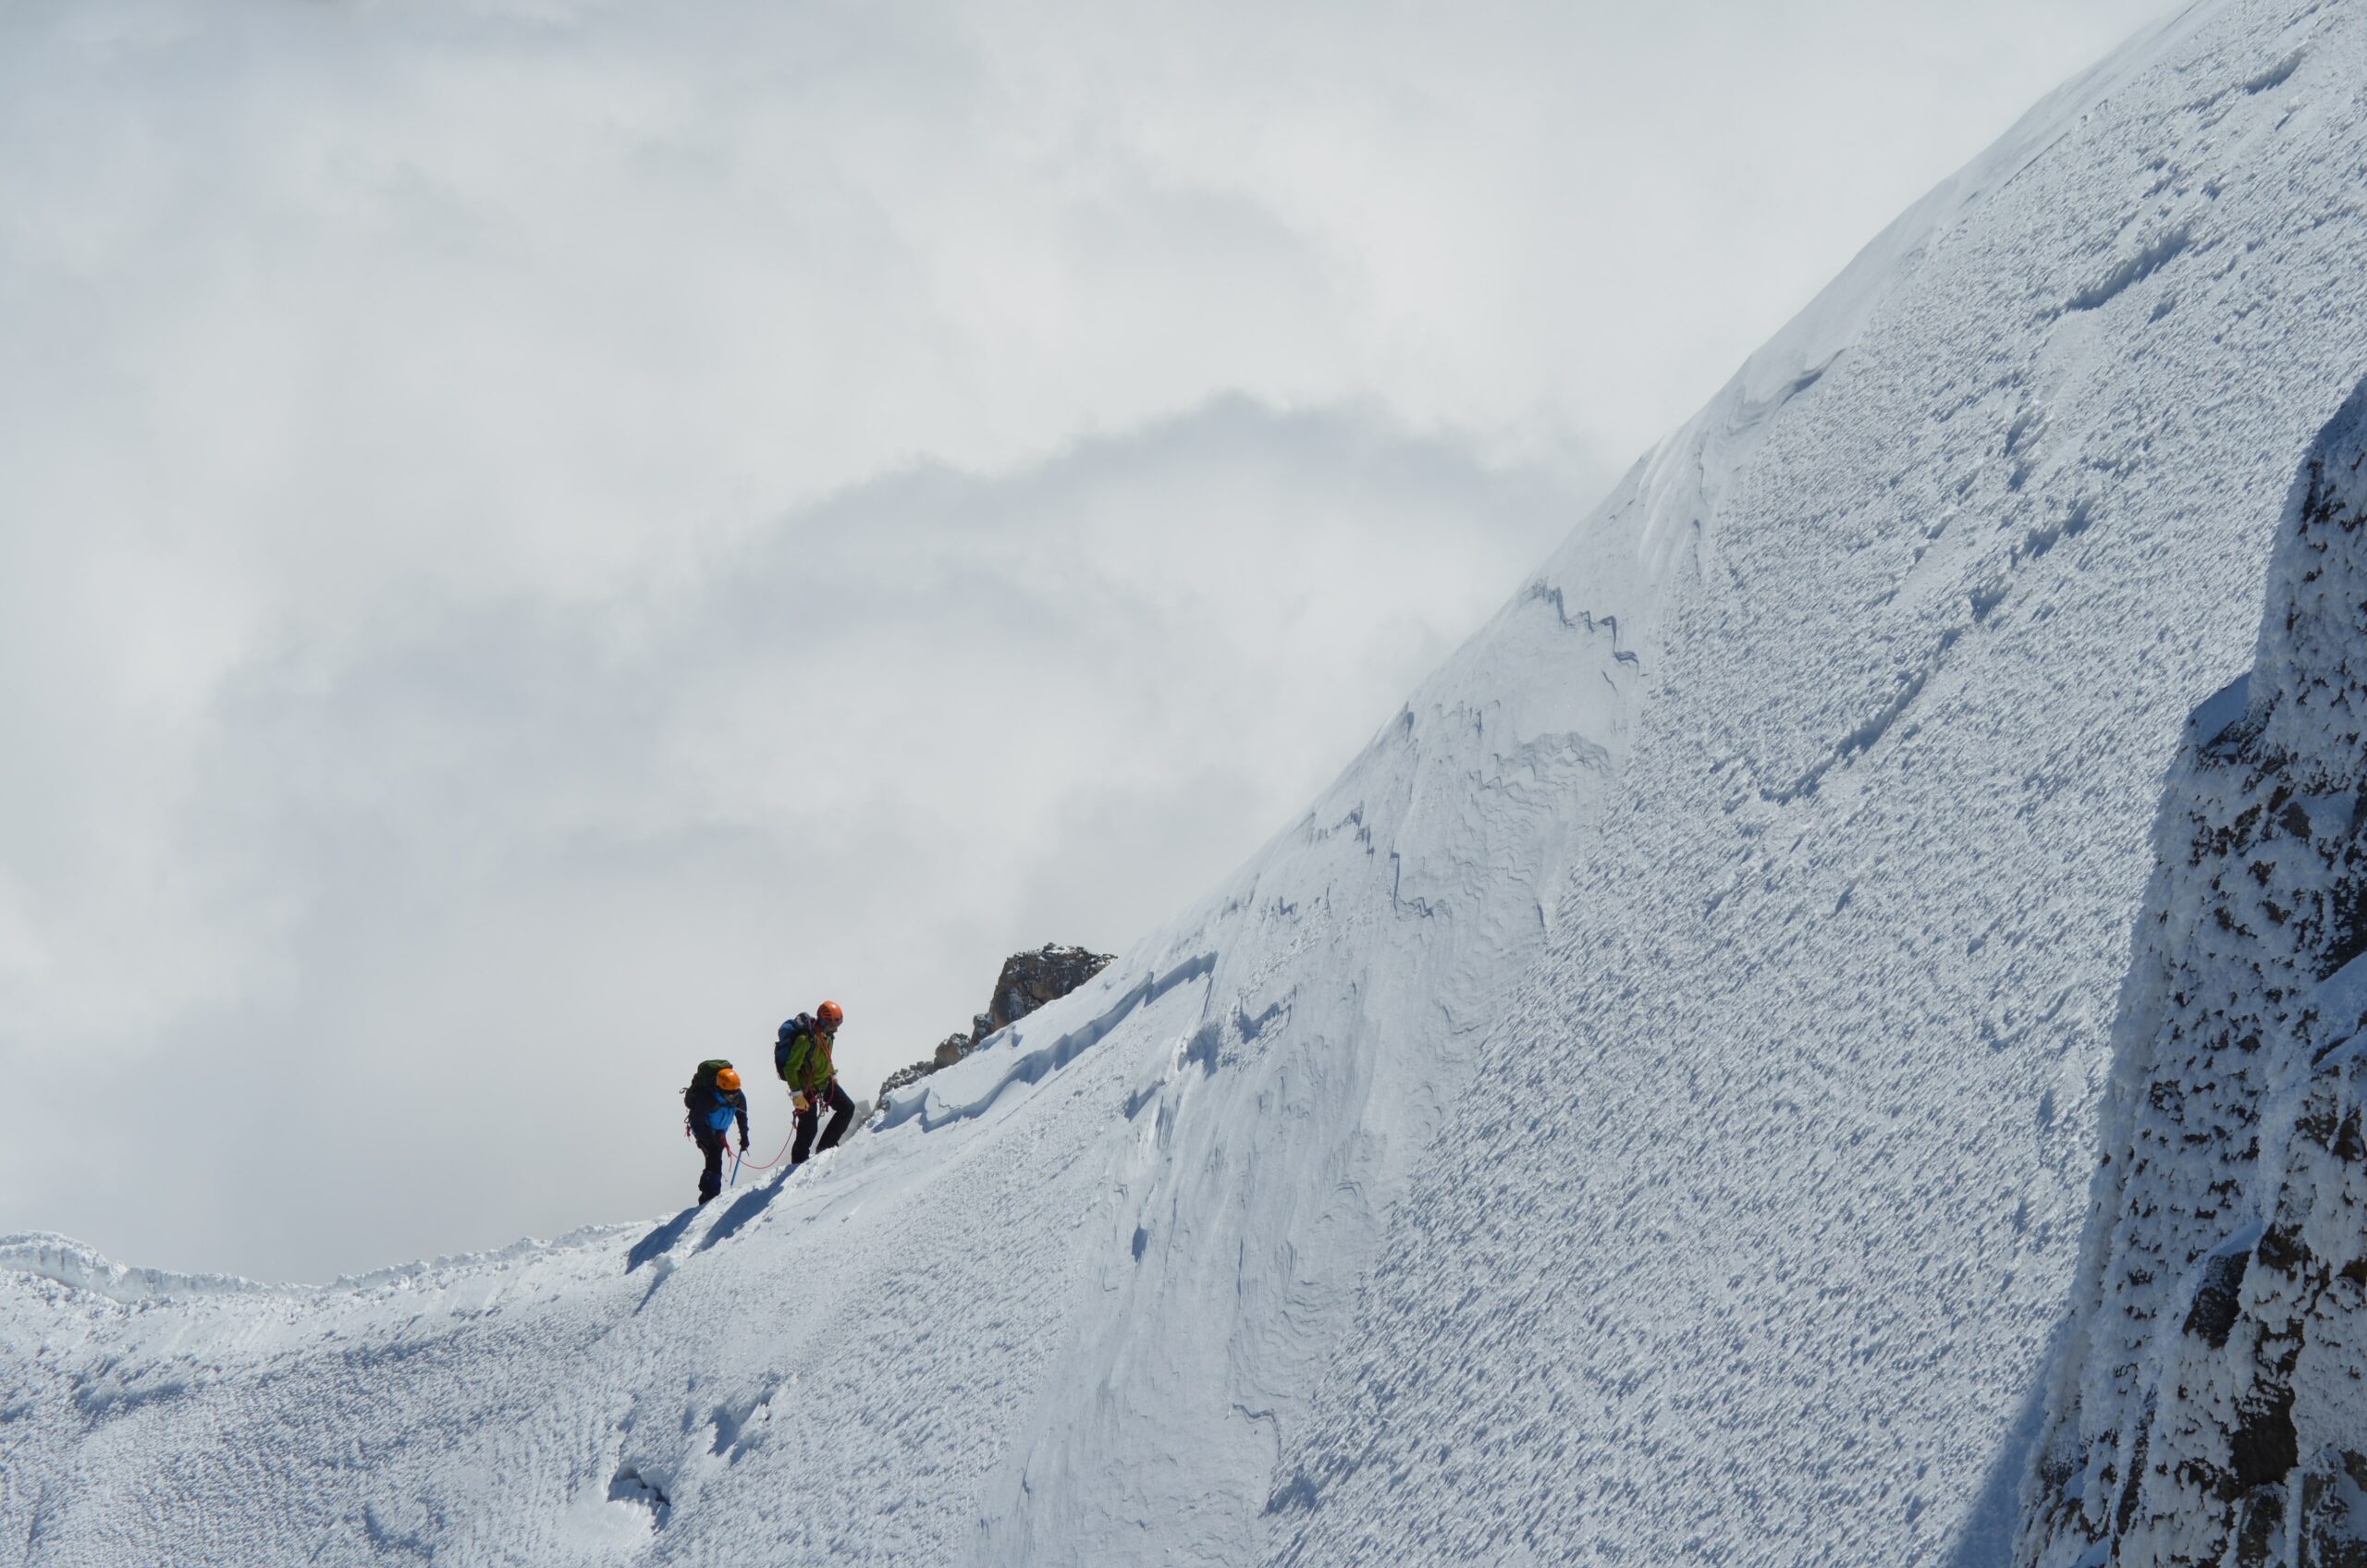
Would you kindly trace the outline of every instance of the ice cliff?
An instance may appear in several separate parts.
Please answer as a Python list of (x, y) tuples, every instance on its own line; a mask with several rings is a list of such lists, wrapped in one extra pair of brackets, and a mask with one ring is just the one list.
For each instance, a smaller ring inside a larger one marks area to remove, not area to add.
[(2309, 452), (2276, 535), (2258, 655), (2249, 675), (2198, 708), (2162, 809), (2157, 868), (2138, 925), (2136, 963), (2115, 1033), (2113, 1074), (2103, 1117), (2103, 1157), (2069, 1344), (2054, 1391), (2021, 1560), (2048, 1568), (2080, 1563), (2367, 1565), (2367, 1148), (2360, 1122), (2367, 994), (2367, 385), (2362, 385)]

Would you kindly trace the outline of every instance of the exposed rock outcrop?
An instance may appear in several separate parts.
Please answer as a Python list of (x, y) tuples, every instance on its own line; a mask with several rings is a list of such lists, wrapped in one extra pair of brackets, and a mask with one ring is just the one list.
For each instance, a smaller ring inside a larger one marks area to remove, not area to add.
[(2253, 671), (2197, 710), (2156, 829), (2160, 858), (2141, 919), (2115, 1045), (2116, 1063), (2068, 1350), (2055, 1374), (2016, 1559), (2034, 1568), (2226, 1563), (2240, 1568), (2367, 1568), (2367, 383), (2314, 444), (2286, 508)]
[(1084, 985), (1113, 961), (1113, 955), (1093, 953), (1085, 949), (1048, 943), (1042, 949), (1013, 955), (1005, 962), (987, 1011), (975, 1015), (971, 1031), (950, 1035), (937, 1047), (931, 1058), (893, 1072), (882, 1084), (877, 1098), (883, 1104), (891, 1093), (962, 1060), (992, 1035)]

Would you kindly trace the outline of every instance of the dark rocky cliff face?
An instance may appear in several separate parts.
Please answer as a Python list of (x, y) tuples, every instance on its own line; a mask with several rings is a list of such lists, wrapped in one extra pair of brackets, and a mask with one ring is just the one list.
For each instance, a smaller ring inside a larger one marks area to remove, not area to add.
[(1097, 954), (1080, 947), (1062, 947), (1049, 943), (1040, 949), (1015, 954), (1007, 960), (997, 982), (987, 1010), (974, 1016), (971, 1031), (950, 1035), (938, 1046), (931, 1058), (893, 1072), (882, 1084), (877, 1098), (883, 1103), (890, 1094), (963, 1059), (991, 1035), (1078, 988), (1113, 962), (1113, 955)]
[(2197, 711), (2158, 819), (2159, 862), (2143, 912), (2116, 1034), (2102, 1156), (2067, 1354), (2054, 1375), (2016, 1560), (2033, 1568), (2171, 1564), (2367, 1568), (2367, 1141), (2361, 1129), (2367, 1070), (2367, 384), (2316, 442), (2286, 507), (2254, 669)]

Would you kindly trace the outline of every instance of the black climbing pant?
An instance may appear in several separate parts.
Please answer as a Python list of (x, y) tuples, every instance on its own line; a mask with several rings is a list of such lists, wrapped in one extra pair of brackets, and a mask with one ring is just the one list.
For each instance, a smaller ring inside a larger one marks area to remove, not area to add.
[(834, 1078), (819, 1095), (808, 1096), (808, 1108), (796, 1113), (794, 1139), (791, 1155), (791, 1165), (802, 1164), (816, 1149), (815, 1135), (821, 1108), (828, 1105), (833, 1114), (819, 1141), (818, 1150), (826, 1151), (837, 1145), (852, 1120), (853, 1101)]
[(705, 1204), (717, 1196), (722, 1187), (722, 1161), (725, 1151), (724, 1136), (720, 1133), (709, 1132), (704, 1135), (693, 1134), (705, 1161), (698, 1190), (700, 1203)]

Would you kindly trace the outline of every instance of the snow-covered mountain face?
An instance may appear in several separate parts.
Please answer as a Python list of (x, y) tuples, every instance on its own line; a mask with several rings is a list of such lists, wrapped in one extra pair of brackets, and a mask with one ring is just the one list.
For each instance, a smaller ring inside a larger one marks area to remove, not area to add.
[(2367, 1147), (2361, 1132), (2363, 1026), (2367, 1020), (2367, 385), (2363, 384), (2310, 453), (2279, 531), (2257, 662), (2248, 676), (2198, 708), (2161, 813), (2159, 864), (2138, 926), (2137, 959), (2116, 1037), (2095, 1213), (2018, 1558), (2048, 1567), (2081, 1563), (2367, 1563)]
[[(2250, 665), (2281, 503), (2309, 443), (2367, 367), (2366, 6), (2233, 4), (2195, 7), (2039, 111), (1997, 151), (1889, 237), (1751, 371), (1654, 469), (1708, 475), (1697, 543), (1641, 647), (1648, 685), (1607, 834), (1576, 862), (1552, 942), (1488, 1041), (1455, 1127), (1417, 1177), (1310, 1420), (1284, 1446), (1277, 1555), (1305, 1564), (1377, 1561), (1392, 1545), (1437, 1561), (1973, 1563), (2006, 1555), (2097, 1158), (2095, 1113), (2154, 849), (2152, 829), (2188, 711)], [(1801, 341), (1835, 318), (1858, 324), (1844, 346)]]
[[(9, 1243), (0, 1278), (0, 1536), (32, 1563), (192, 1562), (1986, 1562), (2005, 1560), (2042, 1426), (2050, 1430), (2028, 1551), (2082, 1553), (2142, 1400), (2176, 1379), (2095, 1366), (2084, 1345), (2134, 1330), (2178, 1354), (2179, 1282), (2103, 1287), (2112, 1248), (2237, 1247), (2235, 1214), (2147, 1233), (2170, 1199), (2202, 1204), (2224, 1148), (2165, 1149), (2163, 1199), (2102, 1183), (2098, 1243), (2079, 1250), (2116, 1039), (2126, 1086), (2154, 967), (2238, 962), (2146, 929), (2149, 898), (2205, 902), (2189, 869), (2155, 874), (2154, 828), (2265, 787), (2269, 753), (2177, 763), (2189, 709), (2253, 665), (2281, 501), (2313, 437), (2367, 367), (2367, 3), (2224, 2), (2196, 6), (2058, 95), (1886, 234), (1699, 418), (1653, 454), (1293, 827), (1209, 899), (1087, 985), (889, 1102), (877, 1128), (791, 1179), (759, 1178), (704, 1212), (303, 1291), (124, 1272), (54, 1239)], [(2214, 1385), (2177, 1395), (2195, 1453), (2279, 1359), (2281, 1270), (2251, 1254)], [(2327, 1167), (2299, 1133), (2238, 1195), (2324, 1216), (2277, 1229), (2338, 1268)], [(2323, 1441), (2347, 1417), (2292, 1383), (2296, 1440)], [(2079, 1396), (2047, 1404), (2044, 1369), (2058, 1337)], [(2253, 1067), (2264, 1094), (2302, 1054), (2279, 1044)], [(2322, 888), (2298, 849), (2272, 877)], [(2349, 830), (2310, 804), (2311, 846)], [(760, 1154), (786, 1118), (759, 1096)], [(2312, 728), (2279, 755), (2330, 756)]]

